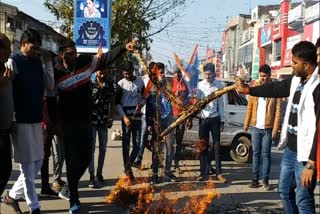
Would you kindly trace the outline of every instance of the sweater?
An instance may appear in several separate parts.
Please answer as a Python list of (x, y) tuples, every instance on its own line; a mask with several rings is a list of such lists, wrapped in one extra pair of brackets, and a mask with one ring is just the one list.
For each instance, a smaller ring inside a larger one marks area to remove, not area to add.
[(124, 53), (126, 49), (123, 47), (118, 47), (100, 56), (96, 55), (78, 55), (76, 63), (73, 69), (66, 68), (61, 65), (57, 65), (55, 68), (55, 78), (59, 96), (59, 111), (61, 115), (61, 119), (62, 123), (75, 124), (89, 124), (91, 120), (92, 104), (92, 97), (91, 88), (90, 77), (93, 72), (99, 70), (103, 70), (107, 66), (111, 64), (115, 59)]

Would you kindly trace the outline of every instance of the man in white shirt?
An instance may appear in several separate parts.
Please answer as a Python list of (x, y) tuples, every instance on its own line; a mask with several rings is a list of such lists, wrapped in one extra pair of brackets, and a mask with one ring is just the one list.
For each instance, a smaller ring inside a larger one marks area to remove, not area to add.
[[(221, 174), (221, 167), (220, 144), (220, 132), (223, 131), (224, 123), (224, 107), (223, 98), (221, 97), (206, 105), (206, 107), (202, 110), (200, 114), (199, 129), (199, 139), (208, 143), (209, 141), (209, 133), (211, 132), (212, 137), (213, 141), (213, 148), (209, 149), (205, 149), (201, 152), (200, 157), (200, 175), (198, 179), (200, 182), (207, 178), (208, 173), (211, 168), (211, 162), (213, 159), (213, 149), (214, 151), (216, 170), (217, 179), (222, 183), (226, 183), (228, 181)], [(215, 91), (219, 90), (222, 86), (220, 82), (215, 79), (215, 66), (211, 63), (207, 63), (204, 67), (204, 71), (205, 79), (200, 82), (198, 86), (198, 99), (202, 99), (210, 94)]]

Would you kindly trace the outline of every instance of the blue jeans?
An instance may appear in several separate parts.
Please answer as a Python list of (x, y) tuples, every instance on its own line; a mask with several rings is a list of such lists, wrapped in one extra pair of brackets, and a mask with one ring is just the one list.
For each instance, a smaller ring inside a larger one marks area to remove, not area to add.
[(104, 126), (98, 126), (92, 125), (92, 145), (91, 152), (92, 150), (91, 160), (89, 166), (89, 172), (90, 176), (94, 176), (94, 158), (96, 139), (96, 134), (98, 131), (99, 145), (99, 150), (98, 165), (96, 175), (102, 175), (102, 171), (104, 163), (106, 151), (107, 142), (108, 138), (108, 129)]
[[(130, 170), (138, 154), (140, 149), (141, 131), (141, 120), (132, 120), (131, 123), (131, 127), (127, 127), (122, 119), (122, 131), (123, 135), (122, 140), (122, 151), (123, 155), (124, 169), (126, 170)], [(132, 135), (132, 140), (133, 148), (131, 153), (129, 157), (130, 145), (130, 141)]]
[(148, 135), (147, 131), (146, 116), (144, 115), (142, 115), (141, 122), (141, 137), (140, 148), (137, 158), (136, 162), (140, 162), (142, 161), (145, 147), (145, 143), (147, 140)]
[(280, 196), (283, 202), (284, 210), (286, 214), (293, 214), (297, 213), (304, 214), (315, 214), (315, 208), (314, 191), (316, 184), (316, 179), (314, 178), (311, 185), (307, 188), (301, 187), (301, 175), (304, 168), (304, 162), (297, 162), (297, 153), (290, 150), (290, 149), (286, 148), (283, 155), (281, 163), (281, 167), (279, 183), (279, 188)]
[(215, 158), (216, 172), (217, 176), (218, 175), (222, 173), (221, 165), (220, 146), (220, 130), (221, 124), (220, 117), (215, 117), (211, 118), (199, 119), (199, 139), (209, 142), (209, 138), (210, 134), (211, 133), (213, 141), (213, 148), (209, 149), (209, 151), (205, 151), (200, 154), (200, 170), (201, 176), (205, 176), (208, 175), (213, 157)]
[(259, 129), (254, 127), (252, 130), (252, 141), (253, 155), (252, 170), (253, 174), (253, 178), (259, 180), (259, 173), (261, 156), (262, 156), (263, 170), (263, 175), (262, 177), (264, 182), (269, 181), (271, 162), (271, 155), (272, 133), (272, 129)]

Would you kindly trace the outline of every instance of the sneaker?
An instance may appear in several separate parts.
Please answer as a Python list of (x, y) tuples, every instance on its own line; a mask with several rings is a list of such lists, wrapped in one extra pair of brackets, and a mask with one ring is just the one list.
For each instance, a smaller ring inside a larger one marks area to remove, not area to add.
[(90, 176), (90, 180), (88, 185), (90, 188), (94, 188), (96, 186), (95, 183), (95, 176)]
[(40, 193), (42, 194), (40, 195), (51, 196), (58, 197), (58, 193), (53, 190), (52, 188), (48, 187), (44, 187), (42, 188)]
[(58, 196), (62, 199), (69, 201), (70, 200), (70, 196), (69, 189), (67, 185), (66, 185), (60, 190), (62, 191), (60, 191)]
[(172, 182), (176, 182), (177, 181), (177, 177), (173, 174), (170, 172), (171, 173), (166, 173), (164, 177), (165, 179), (171, 181)]
[(125, 171), (126, 176), (131, 180), (129, 181), (134, 181), (135, 178), (134, 177), (133, 173), (131, 169), (127, 169), (129, 170), (125, 170)]
[(76, 214), (80, 214), (80, 206), (81, 205), (74, 203), (70, 205), (69, 213)]
[(263, 186), (264, 190), (269, 191), (272, 189), (271, 186), (268, 181), (263, 181)]
[(104, 177), (101, 175), (97, 175), (96, 178), (100, 183), (104, 183)]
[(197, 177), (197, 181), (204, 181), (205, 180), (204, 176), (199, 175), (201, 176)]
[(158, 175), (152, 175), (151, 182), (149, 182), (153, 185), (160, 183), (160, 181)]
[(227, 179), (221, 175), (217, 175), (217, 179), (219, 182), (224, 184), (227, 183)]
[(256, 188), (260, 187), (260, 183), (259, 183), (258, 179), (252, 179), (252, 180), (248, 187), (251, 188)]
[(36, 209), (31, 211), (30, 210), (30, 214), (40, 214), (41, 213), (39, 208)]
[(141, 170), (142, 169), (142, 165), (141, 161), (137, 161), (135, 162), (134, 162), (132, 166)]
[(10, 197), (9, 194), (9, 190), (6, 195), (3, 197), (2, 202), (9, 206), (13, 209), (16, 214), (22, 214), (22, 212), (19, 206), (18, 200), (16, 200)]

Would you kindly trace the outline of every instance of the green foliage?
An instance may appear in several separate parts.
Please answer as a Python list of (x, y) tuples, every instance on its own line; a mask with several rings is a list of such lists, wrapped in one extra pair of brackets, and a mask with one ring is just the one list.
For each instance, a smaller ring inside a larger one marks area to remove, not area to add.
[[(163, 30), (173, 24), (175, 20), (179, 17), (184, 7), (187, 0), (114, 0), (112, 6), (112, 34), (111, 36), (113, 44), (118, 43), (124, 43), (131, 39), (133, 33), (139, 35), (142, 48), (149, 49), (149, 46), (152, 41), (151, 36), (161, 32)], [(73, 19), (74, 13), (73, 0), (45, 0), (44, 4), (46, 8), (57, 17), (58, 20), (64, 21), (67, 35), (71, 38), (73, 37)], [(157, 26), (151, 25), (157, 22)]]

